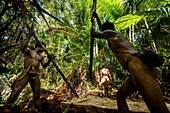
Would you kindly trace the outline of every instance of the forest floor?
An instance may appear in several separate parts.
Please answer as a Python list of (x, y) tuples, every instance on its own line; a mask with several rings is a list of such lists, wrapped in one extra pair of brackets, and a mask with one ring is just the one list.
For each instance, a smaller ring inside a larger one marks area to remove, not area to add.
[[(49, 90), (41, 89), (41, 95), (42, 109), (43, 113), (117, 113), (117, 109), (116, 96), (117, 89), (115, 88), (110, 89), (108, 98), (105, 97), (104, 93), (102, 88), (100, 88), (96, 85), (92, 86), (88, 81), (86, 77), (87, 76), (84, 71), (79, 68), (74, 72), (67, 76), (67, 79), (70, 84), (74, 89), (79, 97), (76, 97), (74, 93), (73, 92), (64, 81), (60, 85), (56, 91), (52, 90)], [(128, 97), (127, 100), (130, 111), (136, 113), (149, 113), (149, 111), (141, 96), (140, 96), (138, 92), (137, 92)], [(33, 99), (32, 96), (26, 96), (25, 98), (21, 99), (21, 101), (9, 111), (5, 111), (7, 113), (37, 113), (33, 103)], [(169, 109), (170, 109), (170, 100), (167, 96), (166, 101), (166, 103)], [(4, 110), (1, 106), (0, 111), (0, 113), (4, 113)]]
[[(81, 90), (84, 91), (83, 95), (79, 95), (79, 97), (77, 97), (72, 93), (70, 91), (70, 94), (64, 92), (68, 90), (66, 90), (64, 91), (62, 86), (62, 91), (54, 92), (45, 90), (41, 90), (41, 95), (42, 107), (43, 113), (117, 113), (117, 105), (115, 97), (116, 90), (111, 90), (113, 91), (109, 93), (109, 98), (106, 98), (103, 93), (104, 92), (97, 92), (94, 90), (88, 91), (90, 90)], [(127, 101), (129, 108), (132, 113), (149, 113), (149, 111), (146, 105), (142, 99), (140, 95), (133, 95), (130, 97), (128, 97)], [(28, 98), (30, 99), (23, 99), (21, 103), (20, 101), (20, 106), (15, 106), (10, 113), (14, 113), (18, 112), (23, 113), (38, 113), (34, 107), (32, 98)], [(169, 109), (170, 109), (170, 104), (166, 103)]]
[[(115, 95), (112, 95), (108, 98), (107, 98), (100, 94), (92, 91), (90, 94), (88, 91), (88, 94), (77, 97), (73, 95), (72, 96), (62, 95), (56, 95), (51, 93), (50, 95), (49, 93), (42, 95), (45, 96), (41, 98), (42, 100), (42, 107), (44, 112), (47, 113), (117, 113), (117, 105), (115, 97)], [(132, 97), (128, 97), (127, 101), (129, 108), (132, 113), (149, 113), (149, 111), (145, 103), (141, 98), (140, 95), (136, 96), (135, 98), (134, 94)], [(24, 109), (20, 112), (25, 112), (27, 111), (29, 113), (35, 111), (34, 107), (32, 105), (32, 110), (31, 107), (28, 109)], [(170, 109), (170, 104), (166, 103), (169, 109)], [(49, 100), (46, 99), (50, 98), (49, 99)], [(51, 101), (50, 99), (51, 97)]]

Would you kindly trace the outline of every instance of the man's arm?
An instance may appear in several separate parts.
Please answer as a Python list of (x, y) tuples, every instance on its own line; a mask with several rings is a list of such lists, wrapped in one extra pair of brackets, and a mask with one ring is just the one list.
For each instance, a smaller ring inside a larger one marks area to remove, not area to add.
[(28, 43), (30, 40), (32, 36), (32, 35), (29, 34), (27, 38), (22, 41), (24, 42), (22, 42), (20, 50), (23, 52), (21, 53), (25, 53), (27, 50)]
[(27, 49), (28, 43), (33, 35), (34, 34), (36, 33), (34, 32), (32, 28), (31, 31), (29, 28), (29, 33), (26, 39), (24, 39), (21, 45), (21, 46), (20, 50), (24, 53), (28, 52), (27, 51)]
[(44, 68), (45, 68), (49, 65), (52, 60), (51, 56), (49, 56), (49, 58), (47, 62), (45, 64), (44, 58), (42, 58), (41, 63), (43, 67)]
[(97, 21), (100, 31), (102, 30), (102, 24), (97, 14), (98, 13), (93, 12), (92, 17), (96, 18), (97, 20)]
[(117, 32), (113, 31), (114, 30), (109, 30), (101, 31), (99, 32), (95, 31), (95, 27), (93, 26), (92, 25), (91, 32), (92, 38), (99, 38), (103, 39), (101, 38), (105, 39), (109, 39), (110, 37), (114, 38), (115, 37), (116, 39), (117, 35)]
[[(109, 39), (111, 36), (113, 38), (117, 36), (117, 32), (116, 32), (113, 30), (108, 30), (97, 32), (95, 29), (95, 25), (96, 24), (92, 24), (91, 31), (91, 38), (100, 38)], [(91, 22), (94, 23), (96, 21), (96, 17), (94, 16), (94, 12), (93, 15), (91, 19)], [(97, 15), (97, 14), (96, 13), (96, 15)]]

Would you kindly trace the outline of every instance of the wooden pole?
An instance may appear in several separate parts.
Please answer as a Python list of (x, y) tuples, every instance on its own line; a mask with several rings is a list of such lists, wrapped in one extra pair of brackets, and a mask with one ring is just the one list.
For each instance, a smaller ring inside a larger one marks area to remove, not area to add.
[[(94, 42), (94, 38), (91, 38), (90, 49), (90, 71), (89, 69), (90, 73), (89, 71), (91, 82), (93, 82), (92, 68), (93, 66), (93, 48)], [(95, 12), (96, 12), (96, 4), (97, 0), (93, 0), (92, 13)], [(96, 22), (92, 22), (92, 27), (95, 23)], [(92, 36), (91, 35), (91, 37), (92, 37)]]
[[(65, 81), (67, 85), (76, 96), (79, 97), (75, 90), (73, 89), (67, 80), (62, 72), (52, 58), (52, 62), (55, 67), (62, 77), (64, 81)], [(39, 44), (40, 42), (41, 45), (45, 51), (48, 57), (50, 56), (50, 55), (47, 50), (43, 47), (40, 41), (37, 39), (39, 38), (35, 36), (35, 33), (34, 36), (34, 37)]]

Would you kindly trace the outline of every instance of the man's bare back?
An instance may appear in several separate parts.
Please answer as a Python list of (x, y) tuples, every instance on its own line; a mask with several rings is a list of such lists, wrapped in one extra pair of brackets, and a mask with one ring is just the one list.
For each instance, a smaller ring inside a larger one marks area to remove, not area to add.
[[(109, 47), (114, 53), (117, 59), (121, 64), (122, 65), (124, 65), (125, 61), (125, 57), (127, 56), (128, 58), (129, 54), (134, 54), (139, 52), (134, 48), (134, 47), (128, 40), (124, 39), (124, 37), (119, 33), (112, 30), (106, 30), (104, 31), (99, 32), (95, 32), (91, 33), (95, 36), (98, 36), (98, 38), (102, 38), (107, 39)], [(119, 54), (122, 53), (121, 55)]]

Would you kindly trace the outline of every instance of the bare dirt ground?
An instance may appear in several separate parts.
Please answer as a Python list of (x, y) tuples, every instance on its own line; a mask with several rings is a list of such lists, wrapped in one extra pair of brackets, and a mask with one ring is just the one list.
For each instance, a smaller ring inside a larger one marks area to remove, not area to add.
[[(63, 86), (61, 91), (60, 89), (57, 93), (49, 91), (43, 91), (41, 95), (43, 95), (41, 97), (43, 113), (117, 113), (117, 105), (115, 97), (115, 92), (112, 92), (112, 94), (109, 98), (105, 98), (101, 93), (91, 90), (91, 92), (88, 91), (90, 90), (82, 90), (83, 93), (79, 94), (79, 98), (77, 97), (73, 94), (71, 92), (69, 93), (68, 89), (64, 89), (64, 87)], [(127, 100), (130, 111), (134, 113), (149, 113), (149, 111), (146, 105), (143, 100), (139, 98), (137, 99), (136, 100), (130, 97)], [(37, 113), (36, 109), (34, 107), (32, 98), (28, 98), (30, 99), (23, 99), (20, 105), (21, 106), (16, 106), (9, 112), (7, 113), (17, 113), (15, 112), (22, 113)], [(168, 108), (170, 109), (170, 104), (167, 103)], [(3, 109), (0, 109), (1, 110), (0, 113), (4, 113)]]
[[(72, 99), (72, 100), (64, 102), (61, 103), (61, 109), (63, 106), (63, 109), (69, 108), (69, 113), (72, 113), (74, 110), (74, 112), (78, 112), (79, 109), (81, 111), (82, 108), (85, 109), (86, 113), (116, 113), (117, 111), (117, 105), (116, 100), (110, 99), (111, 98), (106, 98), (89, 95), (85, 97), (75, 98)], [(149, 111), (146, 105), (143, 100), (137, 102), (133, 101), (132, 101), (129, 99), (127, 99), (127, 101), (129, 108), (131, 112), (140, 113), (149, 113)], [(170, 109), (170, 104), (167, 103), (168, 108)]]

